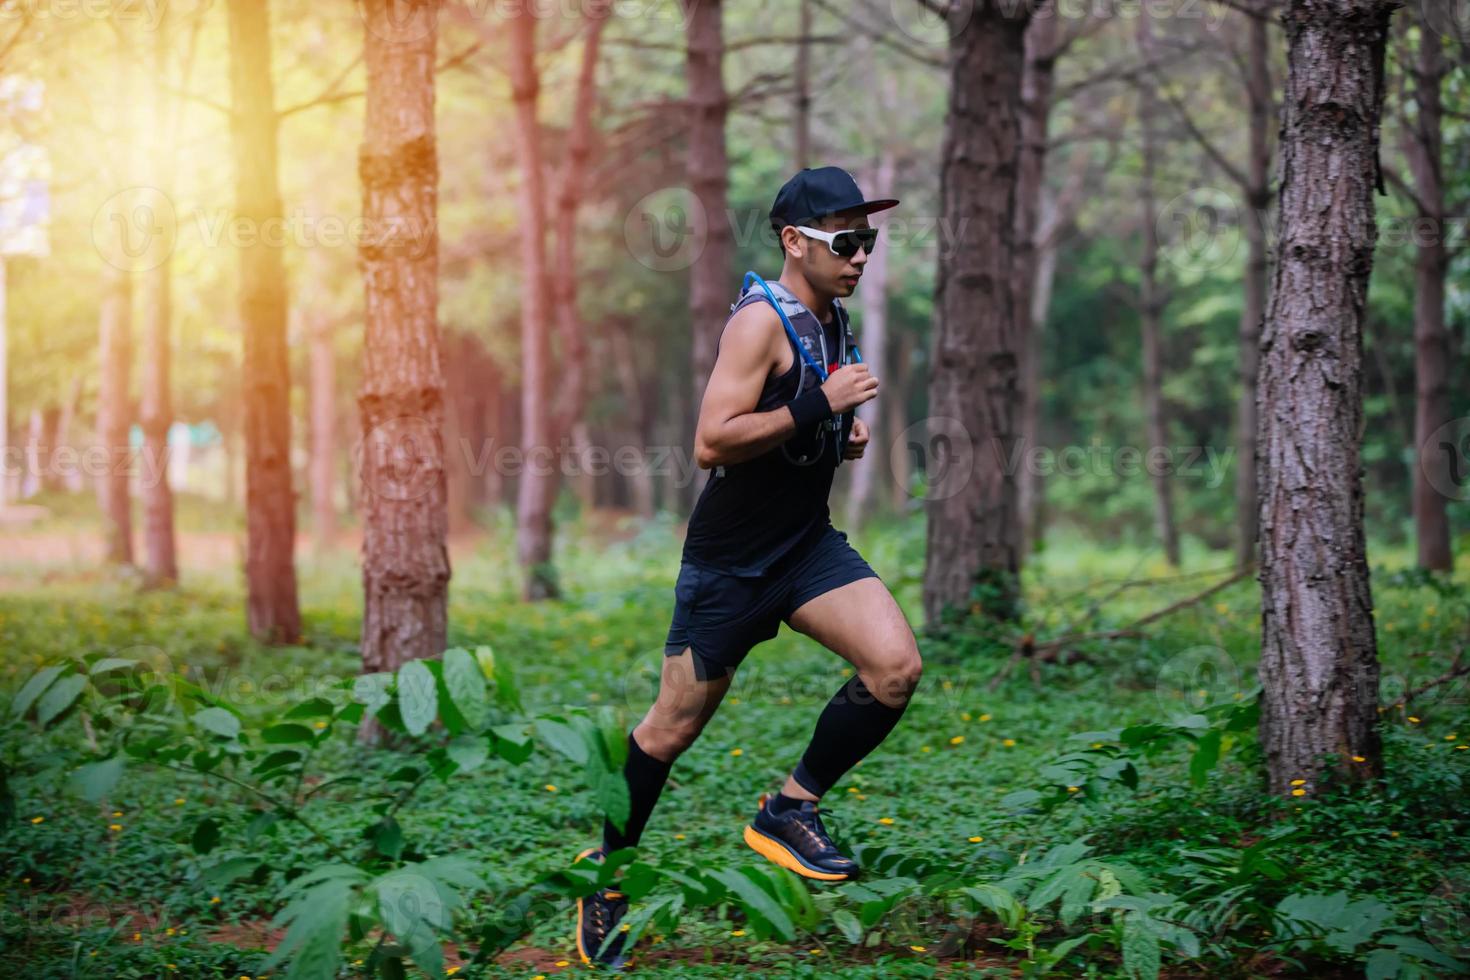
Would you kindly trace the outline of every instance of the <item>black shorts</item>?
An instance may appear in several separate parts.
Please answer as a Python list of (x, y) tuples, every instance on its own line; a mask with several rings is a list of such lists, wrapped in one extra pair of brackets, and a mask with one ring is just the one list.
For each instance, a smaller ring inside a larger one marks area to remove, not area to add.
[(731, 674), (755, 645), (775, 637), (781, 624), (798, 608), (818, 595), (860, 579), (879, 576), (847, 541), (847, 535), (829, 525), (814, 541), (779, 559), (763, 577), (739, 577), (682, 560), (675, 586), (676, 601), (664, 655), (674, 656), (691, 647), (698, 680)]

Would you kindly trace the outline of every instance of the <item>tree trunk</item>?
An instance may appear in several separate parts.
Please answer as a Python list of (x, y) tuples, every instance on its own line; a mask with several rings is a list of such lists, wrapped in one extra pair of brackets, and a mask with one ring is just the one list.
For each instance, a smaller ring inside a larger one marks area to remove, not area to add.
[[(335, 319), (330, 309), (320, 308), (309, 312), (308, 354), (310, 433), (309, 464), (312, 506), (313, 538), (317, 552), (322, 555), (330, 549), (337, 531), (337, 517), (334, 497), (336, 442), (336, 368), (333, 342)], [(313, 272), (323, 275), (331, 274), (319, 264)]]
[[(1170, 458), (1162, 390), (1161, 320), (1167, 301), (1166, 291), (1159, 283), (1157, 273), (1159, 247), (1153, 176), (1157, 155), (1156, 127), (1159, 116), (1157, 98), (1149, 81), (1138, 87), (1142, 175), (1140, 193), (1143, 250), (1140, 260), (1140, 289), (1139, 306), (1143, 363), (1143, 394), (1149, 452), (1144, 455), (1146, 464), (1156, 451), (1165, 459)], [(1180, 564), (1179, 541), (1174, 518), (1171, 487), (1172, 473), (1165, 468), (1149, 465), (1155, 492), (1155, 525), (1167, 564), (1176, 569)], [(1150, 17), (1140, 16), (1137, 21), (1139, 59), (1147, 63), (1155, 57)]]
[[(1037, 292), (1042, 262), (1040, 239), (1045, 188), (1046, 158), (1060, 17), (1054, 7), (1031, 20), (1025, 35), (1025, 65), (1022, 86), (1020, 159), (1018, 168), (1015, 242), (1018, 330), (1021, 341), (1021, 380), (1022, 402), (1021, 443), (1024, 454), (1035, 450), (1039, 432), (1040, 335), (1044, 327), (1044, 311), (1038, 317)], [(1015, 475), (1018, 486), (1018, 511), (1023, 530), (1020, 539), (1023, 559), (1038, 523), (1035, 516), (1040, 477), (1033, 466), (1023, 465)], [(1054, 266), (1056, 250), (1052, 249), (1048, 261)], [(1031, 458), (1023, 454), (1022, 463)]]
[(131, 331), (132, 277), (128, 271), (110, 263), (104, 268), (102, 297), (100, 305), (99, 382), (97, 432), (100, 442), (107, 450), (107, 465), (100, 477), (98, 487), (102, 510), (105, 562), (118, 565), (132, 565), (133, 557), (129, 476), (129, 435), (132, 419), (129, 384), (132, 355)]
[(267, 230), (283, 221), (277, 174), (278, 117), (274, 107), (268, 5), (257, 0), (230, 0), (227, 7), (230, 39), (231, 126), (236, 169), (236, 212), (255, 237), (240, 247), (240, 316), (244, 334), (243, 385), (242, 397), (245, 446), (247, 545), (246, 568), (248, 627), (253, 636), (266, 643), (294, 643), (301, 635), (294, 553), (296, 516), (291, 467), (290, 379), (286, 330), (287, 292), (281, 249), (268, 242)]
[(799, 0), (799, 29), (794, 74), (793, 132), (794, 140), (793, 162), (795, 171), (808, 168), (811, 157), (811, 113), (812, 97), (810, 77), (812, 18), (812, 0)]
[(1376, 711), (1379, 673), (1364, 536), (1360, 448), (1362, 428), (1362, 329), (1376, 233), (1373, 192), (1381, 188), (1378, 159), (1384, 53), (1393, 0), (1293, 0), (1283, 18), (1287, 36), (1288, 68), (1283, 106), (1278, 253), (1263, 329), (1257, 409), (1259, 418), (1262, 621), (1260, 672), (1263, 687), (1260, 735), (1267, 759), (1270, 793), (1289, 794), (1296, 779), (1308, 795), (1318, 788), (1324, 765), (1349, 781), (1375, 778), (1382, 773)]
[(636, 446), (642, 453), (632, 471), (626, 474), (635, 511), (642, 517), (651, 518), (655, 512), (655, 489), (647, 450), (652, 439), (650, 416), (639, 375), (629, 324), (625, 319), (615, 318), (609, 322), (608, 341), (623, 401), (633, 437), (629, 444)]
[[(864, 357), (881, 381), (886, 376), (890, 241), (876, 248), (864, 267), (863, 308), (861, 347)], [(879, 438), (886, 399), (874, 398), (857, 407), (857, 415), (869, 427), (870, 437), (863, 457), (850, 463), (853, 469), (847, 502), (846, 523), (852, 529), (859, 528), (870, 510), (873, 484), (886, 464), (885, 444)], [(891, 141), (884, 141), (869, 181), (871, 197), (888, 198), (893, 191), (896, 162)]]
[[(167, 255), (145, 274), (145, 304), (143, 309), (144, 345), (142, 373), (141, 421), (146, 459), (143, 510), (145, 560), (144, 583), (151, 588), (167, 587), (177, 582), (178, 574), (174, 519), (174, 500), (170, 483), (168, 435), (173, 421), (171, 394), (171, 258)], [(169, 97), (163, 81), (166, 77), (169, 33), (161, 26), (155, 31), (154, 133), (169, 133), (168, 116)], [(171, 157), (158, 161), (161, 170), (157, 177), (166, 195), (172, 187), (174, 169)]]
[(1236, 565), (1241, 571), (1255, 563), (1258, 532), (1256, 488), (1256, 390), (1261, 322), (1265, 307), (1268, 270), (1266, 214), (1271, 202), (1269, 125), (1272, 103), (1266, 21), (1258, 16), (1247, 16), (1247, 87), (1249, 153), (1244, 191), (1248, 209), (1244, 229), (1247, 246), (1247, 258), (1243, 279), (1243, 306), (1238, 329), (1241, 389), (1237, 409), (1237, 465), (1235, 494), (1238, 525)]
[[(1014, 262), (1017, 174), (1020, 152), (1020, 116), (1028, 7), (986, 1), (975, 5), (974, 16), (950, 33), (950, 91), (941, 162), (940, 214), (945, 226), (958, 232), (950, 246), (940, 250), (936, 280), (936, 333), (930, 383), (930, 444), (965, 442), (972, 451), (973, 472), (965, 474), (961, 455), (946, 455), (929, 466), (927, 549), (923, 599), (926, 623), (937, 627), (950, 609), (1009, 621), (1018, 615), (1020, 549), (1016, 481), (1010, 466), (1018, 437), (1021, 397), (1018, 374), (1023, 345)], [(969, 10), (955, 6), (950, 17), (965, 18)]]
[(559, 593), (552, 561), (552, 514), (558, 483), (558, 469), (549, 382), (550, 335), (552, 320), (545, 246), (546, 208), (537, 108), (539, 81), (535, 58), (536, 14), (528, 7), (510, 17), (512, 95), (515, 106), (515, 148), (521, 183), (517, 204), (521, 222), (521, 301), (523, 456), (518, 492), (517, 537), (518, 560), (523, 572), (523, 597), (529, 601), (556, 597)]
[[(705, 238), (690, 271), (690, 291), (692, 338), (691, 420), (697, 415), (714, 364), (719, 334), (729, 313), (733, 235), (727, 213), (728, 164), (725, 129), (729, 105), (722, 74), (724, 47), (722, 23), (722, 0), (683, 0), (686, 16), (686, 74), (689, 117), (687, 171), (689, 186), (704, 216)], [(697, 498), (708, 478), (709, 470), (694, 468), (691, 501)]]
[[(436, 33), (433, 9), (419, 12), (424, 19), (410, 32), (393, 31), (394, 0), (364, 0), (364, 57), (367, 73), (364, 136), (358, 156), (364, 225), (383, 234), (365, 236), (358, 253), (365, 286), (365, 336), (360, 394), (364, 615), (361, 645), (364, 672), (393, 670), (409, 660), (436, 657), (446, 648), (447, 592), (451, 572), (447, 544), (447, 493), (443, 448), (444, 388), (437, 317), (438, 273), (437, 198), (438, 172), (434, 109)], [(373, 725), (362, 726), (359, 739), (368, 743), (382, 738)]]
[(1446, 276), (1450, 265), (1445, 242), (1446, 225), (1442, 165), (1442, 128), (1441, 83), (1447, 71), (1440, 36), (1419, 8), (1418, 49), (1414, 92), (1417, 116), (1411, 128), (1406, 126), (1403, 142), (1418, 207), (1420, 233), (1416, 235), (1414, 334), (1416, 390), (1414, 437), (1418, 465), (1413, 468), (1413, 511), (1420, 568), (1451, 572), (1453, 563), (1445, 494), (1436, 487), (1453, 486), (1448, 470), (1448, 458), (1435, 443), (1434, 432), (1450, 421), (1449, 370), (1451, 362), (1450, 340), (1445, 321)]
[(909, 427), (908, 408), (914, 339), (912, 334), (905, 332), (900, 337), (889, 371), (889, 403), (883, 415), (887, 430), (883, 441), (889, 455), (889, 465), (893, 481), (890, 505), (894, 513), (901, 516), (907, 514), (911, 498), (911, 467), (910, 446), (900, 443), (900, 437)]

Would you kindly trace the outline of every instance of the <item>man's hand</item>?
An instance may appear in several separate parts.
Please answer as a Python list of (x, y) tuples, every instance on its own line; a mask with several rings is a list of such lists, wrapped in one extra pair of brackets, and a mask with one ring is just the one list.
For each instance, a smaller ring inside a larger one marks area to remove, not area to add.
[(853, 425), (843, 457), (850, 460), (861, 458), (869, 439), (869, 429), (865, 422), (859, 417), (854, 417)]
[(844, 365), (832, 372), (821, 386), (835, 415), (847, 411), (877, 396), (878, 380), (872, 376), (866, 363), (859, 363)]

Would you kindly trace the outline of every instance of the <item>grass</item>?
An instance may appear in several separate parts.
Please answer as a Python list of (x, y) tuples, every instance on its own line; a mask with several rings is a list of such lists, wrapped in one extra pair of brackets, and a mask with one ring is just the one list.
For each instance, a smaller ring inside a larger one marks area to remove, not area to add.
[[(1004, 652), (985, 647), (928, 649), (921, 691), (893, 735), (829, 794), (829, 825), (846, 843), (881, 842), (977, 879), (1086, 833), (1096, 848), (1183, 892), (1192, 852), (1209, 847), (1243, 848), (1271, 822), (1247, 743), (1230, 748), (1203, 788), (1189, 783), (1185, 753), (1154, 759), (1138, 792), (1101, 794), (1040, 814), (1001, 807), (1005, 794), (1038, 784), (1037, 772), (1077, 733), (1161, 719), (1251, 689), (1259, 630), (1257, 584), (1248, 579), (1150, 626), (1143, 638), (1082, 645), (1086, 661), (1045, 665), (1037, 688), (1022, 670), (991, 691)], [(257, 977), (279, 880), (241, 880), (215, 893), (196, 882), (201, 867), (237, 852), (287, 860), (316, 846), (287, 826), (246, 843), (238, 822), (250, 803), (241, 792), (159, 771), (130, 774), (102, 807), (65, 792), (66, 747), (84, 737), (72, 727), (22, 749), (33, 773), (14, 785), (20, 812), (0, 838), (5, 924), (0, 933), (0, 971), (16, 977)], [(229, 566), (191, 572), (175, 592), (139, 593), (133, 581), (67, 563), (0, 562), (0, 688), (13, 692), (43, 659), (88, 653), (158, 657), (196, 669), (234, 700), (262, 707), (356, 672), (360, 593), (354, 553), (341, 552), (300, 562), (306, 633), (302, 646), (264, 649), (244, 635), (240, 585)], [(456, 550), (450, 614), (451, 645), (489, 644), (515, 671), (529, 712), (611, 705), (630, 728), (651, 702), (670, 612), (680, 539), (671, 521), (627, 527), (614, 542), (573, 520), (557, 546), (566, 599), (530, 606), (516, 602), (512, 531), (505, 523)], [(1289, 872), (1282, 889), (1376, 895), (1413, 931), (1436, 891), (1455, 890), (1467, 854), (1463, 782), (1470, 764), (1464, 683), (1441, 686), (1411, 708), (1384, 714), (1389, 780), (1378, 795), (1306, 802), (1285, 816), (1301, 833), (1277, 853)], [(754, 650), (700, 741), (678, 761), (641, 847), (650, 860), (735, 867), (757, 860), (739, 837), (760, 793), (777, 785), (800, 756), (819, 710), (843, 680), (845, 662), (784, 627), (778, 638)], [(508, 887), (562, 866), (597, 837), (602, 818), (574, 766), (545, 753), (517, 768), (489, 768), (441, 786), (431, 781), (400, 820), (424, 852), (470, 856)], [(642, 945), (648, 975), (690, 976), (779, 967), (784, 975), (932, 975), (935, 969), (935, 915), (901, 917), (888, 925), (880, 950), (855, 949), (828, 932), (799, 947), (750, 938), (738, 911), (724, 907), (686, 915), (677, 933)], [(1464, 561), (1448, 595), (1406, 572), (1412, 555), (1375, 547), (1370, 555), (1386, 700), (1441, 673), (1465, 623)], [(1068, 539), (1055, 542), (1026, 570), (1026, 599), (1039, 636), (1063, 630), (1099, 591), (1077, 594), (1096, 581), (1167, 574), (1152, 556)], [(851, 536), (918, 623), (924, 527), (919, 519), (874, 526)], [(540, 922), (490, 975), (528, 976), (577, 971), (569, 904), (541, 909)], [(1215, 578), (1121, 590), (1100, 609), (1090, 629), (1118, 628)], [(1173, 965), (1177, 975), (1293, 975), (1284, 958), (1256, 959), (1222, 939), (1230, 970)], [(208, 859), (192, 853), (189, 834), (210, 814), (235, 830)], [(324, 830), (347, 836), (363, 824), (360, 809), (346, 791), (323, 814)], [(1116, 958), (1101, 952), (1061, 970), (1072, 975), (1120, 976)], [(339, 739), (328, 762), (343, 768), (394, 765), (391, 752), (361, 760)], [(1229, 556), (1186, 547), (1185, 571), (1226, 568)], [(1019, 956), (996, 946), (985, 955), (995, 975), (1012, 975)], [(473, 914), (494, 915), (504, 892), (479, 896)], [(210, 526), (197, 510), (190, 526)]]

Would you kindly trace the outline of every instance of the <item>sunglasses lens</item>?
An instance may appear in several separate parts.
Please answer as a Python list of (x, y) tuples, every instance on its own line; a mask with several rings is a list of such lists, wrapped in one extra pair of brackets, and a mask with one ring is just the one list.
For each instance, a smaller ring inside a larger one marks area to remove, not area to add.
[(843, 257), (850, 257), (856, 254), (860, 246), (866, 253), (871, 254), (877, 239), (877, 229), (864, 229), (840, 232), (833, 241), (833, 247), (837, 254)]

